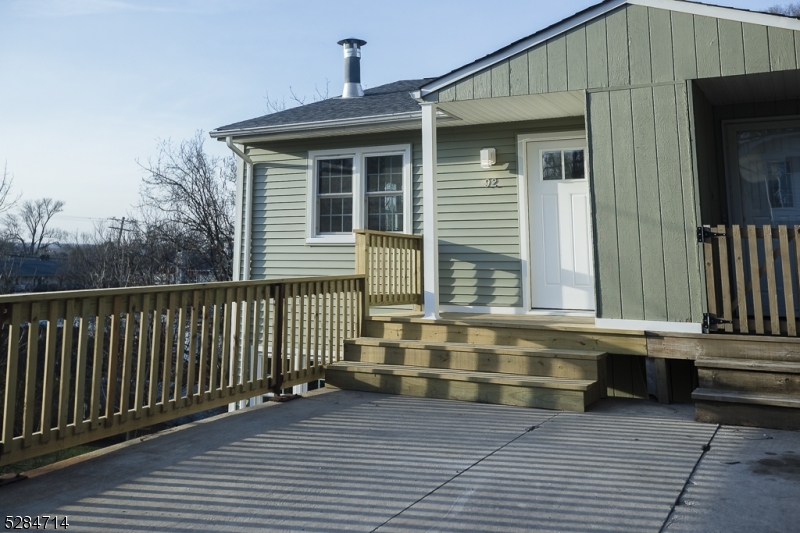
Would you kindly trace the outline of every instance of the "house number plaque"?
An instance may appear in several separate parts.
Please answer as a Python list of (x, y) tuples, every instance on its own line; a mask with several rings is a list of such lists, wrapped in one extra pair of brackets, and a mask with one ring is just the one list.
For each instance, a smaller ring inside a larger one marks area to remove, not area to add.
[(490, 188), (497, 188), (498, 186), (498, 179), (496, 178), (489, 178), (485, 179), (485, 187)]

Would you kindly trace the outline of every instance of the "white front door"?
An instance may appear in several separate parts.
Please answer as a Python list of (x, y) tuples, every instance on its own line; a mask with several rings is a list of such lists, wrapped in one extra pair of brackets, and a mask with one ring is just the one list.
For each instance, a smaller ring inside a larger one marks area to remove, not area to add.
[(526, 142), (526, 158), (529, 196), (531, 296), (531, 308), (538, 309), (594, 311), (595, 307), (591, 227), (591, 215), (588, 177), (585, 166), (586, 142), (583, 138), (566, 140)]

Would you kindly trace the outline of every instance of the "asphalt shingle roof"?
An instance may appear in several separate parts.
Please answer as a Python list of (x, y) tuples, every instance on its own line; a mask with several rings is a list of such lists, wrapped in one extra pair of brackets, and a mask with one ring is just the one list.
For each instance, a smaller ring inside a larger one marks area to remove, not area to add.
[(411, 97), (409, 93), (416, 90), (435, 78), (403, 80), (364, 90), (364, 98), (346, 98), (336, 97), (323, 100), (217, 128), (214, 132), (234, 131), (253, 128), (309, 123), (406, 113), (420, 110), (419, 103)]

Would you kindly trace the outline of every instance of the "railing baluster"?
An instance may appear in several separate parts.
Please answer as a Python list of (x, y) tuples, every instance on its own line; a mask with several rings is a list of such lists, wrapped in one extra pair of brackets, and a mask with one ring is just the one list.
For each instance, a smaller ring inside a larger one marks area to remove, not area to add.
[(163, 335), (163, 354), (161, 406), (162, 412), (166, 411), (170, 409), (170, 388), (172, 384), (173, 352), (175, 293), (170, 291), (166, 297), (167, 301), (166, 316)]
[(125, 326), (123, 360), (120, 393), (120, 422), (126, 422), (130, 406), (130, 394), (132, 375), (133, 345), (135, 334), (135, 317), (141, 307), (140, 295), (129, 297), (127, 309), (125, 316)]
[(783, 284), (784, 308), (785, 308), (787, 328), (787, 335), (792, 336), (797, 336), (796, 320), (795, 315), (794, 297), (792, 289), (792, 284), (791, 259), (787, 226), (782, 225), (778, 226), (779, 240), (779, 248), (781, 259), (781, 265)]
[(148, 341), (149, 317), (150, 309), (153, 308), (151, 295), (144, 295), (141, 300), (141, 306), (138, 314), (139, 318), (138, 341), (136, 376), (134, 398), (134, 415), (137, 420), (143, 416), (145, 391), (146, 373), (146, 365), (148, 358)]
[(197, 348), (198, 320), (200, 316), (201, 291), (196, 290), (192, 292), (192, 303), (191, 312), (188, 313), (190, 322), (189, 331), (189, 346), (186, 384), (187, 388), (186, 405), (192, 405), (194, 400), (194, 395), (197, 360)]
[(747, 231), (750, 266), (752, 297), (754, 309), (754, 315), (755, 329), (757, 334), (764, 334), (764, 320), (761, 290), (761, 284), (759, 270), (758, 243), (756, 228), (754, 225), (747, 225)]
[[(218, 342), (219, 341), (220, 315), (225, 307), (223, 303), (224, 299), (225, 290), (215, 290), (213, 299), (212, 310), (212, 322), (209, 359), (209, 392), (212, 399), (218, 397), (217, 384), (217, 376), (218, 374), (217, 367), (220, 362), (220, 358)], [(224, 372), (221, 367), (219, 373), (221, 387)]]
[(775, 267), (774, 247), (773, 243), (772, 228), (769, 224), (763, 226), (765, 262), (767, 278), (768, 296), (768, 301), (770, 309), (770, 317), (771, 333), (774, 335), (780, 335), (780, 322), (778, 310), (778, 300)]
[[(149, 381), (150, 385), (148, 399), (148, 411), (151, 416), (157, 412), (156, 407), (160, 400), (158, 394), (159, 372), (162, 360), (161, 354), (162, 342), (161, 344), (162, 326), (162, 313), (164, 306), (164, 293), (158, 292), (155, 298), (155, 305), (153, 311), (153, 321), (151, 341), (150, 345), (151, 353), (151, 363), (149, 377)], [(162, 359), (166, 360), (166, 353)]]
[(11, 451), (15, 423), (18, 367), (19, 359), (19, 343), (23, 318), (23, 304), (12, 304), (10, 320), (8, 327), (9, 334), (6, 374), (6, 385), (5, 389), (2, 433), (3, 453)]
[(75, 375), (76, 384), (75, 388), (74, 409), (74, 415), (75, 433), (79, 433), (83, 431), (85, 416), (85, 388), (88, 353), (88, 318), (90, 313), (89, 308), (89, 299), (83, 298), (80, 305), (80, 318)]
[(184, 377), (183, 379), (185, 361), (184, 356), (186, 333), (186, 310), (188, 303), (188, 292), (182, 290), (177, 298), (179, 307), (177, 314), (177, 323), (175, 331), (176, 337), (175, 345), (176, 349), (175, 381), (174, 390), (174, 403), (173, 408), (179, 408), (184, 406), (183, 397)]
[(74, 300), (70, 299), (65, 302), (64, 319), (62, 323), (62, 338), (61, 363), (59, 381), (59, 394), (58, 439), (66, 437), (69, 415), (70, 384), (71, 380), (71, 369), (74, 314)]
[[(728, 249), (727, 236), (724, 234), (726, 229), (724, 225), (718, 225), (714, 230), (722, 236), (715, 239), (718, 247), (719, 255), (719, 263), (718, 263), (722, 304), (722, 316), (727, 321), (732, 321), (731, 288), (728, 255)], [(731, 323), (726, 323), (721, 327), (726, 331), (730, 332), (734, 329)]]
[(793, 236), (795, 251), (795, 266), (797, 277), (796, 293), (800, 296), (800, 225), (795, 225), (793, 231)]
[(242, 380), (241, 391), (252, 390), (252, 380), (253, 374), (252, 369), (253, 357), (251, 336), (253, 329), (252, 327), (253, 321), (252, 317), (254, 296), (253, 287), (247, 287), (243, 304), (242, 323), (242, 337), (241, 341), (242, 363)]
[(41, 430), (42, 435), (40, 442), (43, 444), (49, 442), (52, 428), (52, 413), (53, 395), (55, 384), (55, 367), (57, 332), (57, 326), (59, 314), (59, 302), (55, 300), (49, 303), (48, 309), (46, 334), (44, 371), (42, 393)]
[(200, 344), (198, 368), (198, 393), (196, 401), (201, 404), (206, 398), (207, 389), (206, 384), (208, 380), (208, 367), (210, 363), (209, 320), (210, 322), (210, 311), (213, 289), (204, 289), (202, 299), (203, 302), (200, 314), (202, 322), (201, 323)]
[(312, 345), (312, 330), (313, 290), (314, 282), (304, 282), (306, 298), (306, 338), (304, 358), (304, 376), (309, 376), (312, 372), (311, 363), (312, 357), (311, 353)]
[(102, 384), (103, 368), (103, 363), (105, 359), (105, 325), (107, 309), (107, 299), (102, 297), (97, 299), (97, 305), (95, 315), (95, 331), (93, 353), (93, 362), (91, 387), (90, 408), (90, 428), (93, 429), (100, 427), (101, 405), (101, 400), (103, 396)]
[(747, 291), (745, 279), (741, 230), (740, 226), (734, 225), (730, 229), (732, 239), (734, 267), (739, 319), (738, 330), (743, 333), (748, 333), (749, 329), (747, 305)]
[(225, 293), (225, 301), (222, 307), (224, 309), (222, 343), (222, 349), (220, 369), (220, 388), (222, 395), (228, 395), (231, 388), (235, 388), (238, 381), (240, 346), (237, 315), (241, 312), (241, 288), (236, 289), (228, 289)]
[(23, 447), (27, 447), (31, 445), (31, 439), (33, 432), (36, 397), (36, 383), (38, 356), (38, 345), (40, 313), (40, 306), (37, 302), (30, 305), (30, 311), (28, 317), (27, 348), (25, 389), (24, 393), (22, 434), (23, 440)]

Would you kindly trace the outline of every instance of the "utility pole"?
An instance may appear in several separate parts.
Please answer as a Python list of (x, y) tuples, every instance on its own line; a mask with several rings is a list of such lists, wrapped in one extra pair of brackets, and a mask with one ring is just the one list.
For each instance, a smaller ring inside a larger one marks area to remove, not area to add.
[[(111, 220), (115, 221), (119, 221), (120, 225), (118, 226), (110, 226), (109, 229), (118, 231), (117, 245), (120, 246), (121, 242), (123, 231), (132, 231), (129, 229), (125, 230), (126, 217), (124, 217), (120, 220), (115, 217), (111, 217)], [(130, 221), (131, 222), (136, 223), (136, 220)]]

